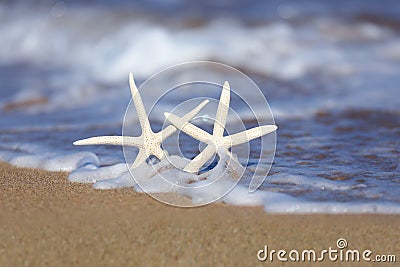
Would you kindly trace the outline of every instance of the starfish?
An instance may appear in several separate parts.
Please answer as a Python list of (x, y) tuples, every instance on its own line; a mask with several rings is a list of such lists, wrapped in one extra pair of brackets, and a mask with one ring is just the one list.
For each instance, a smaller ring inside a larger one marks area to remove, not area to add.
[[(141, 135), (137, 137), (123, 136), (98, 136), (76, 141), (72, 144), (77, 145), (120, 145), (135, 146), (139, 148), (139, 152), (131, 168), (135, 168), (144, 162), (152, 154), (161, 160), (165, 155), (165, 151), (161, 148), (161, 144), (165, 139), (174, 134), (177, 129), (172, 125), (170, 125), (161, 131), (156, 133), (152, 131), (148, 117), (142, 100), (133, 78), (133, 74), (129, 73), (129, 82), (133, 101), (138, 115), (139, 121), (142, 131)], [(183, 121), (190, 121), (210, 100), (205, 100), (184, 116), (182, 118)]]
[(221, 93), (214, 124), (212, 135), (185, 120), (185, 118), (181, 118), (171, 113), (164, 113), (166, 119), (179, 129), (194, 138), (207, 144), (206, 148), (190, 162), (185, 166), (184, 171), (192, 173), (198, 173), (199, 169), (210, 159), (215, 155), (220, 147), (229, 148), (249, 141), (270, 133), (277, 129), (277, 125), (265, 125), (256, 127), (231, 135), (223, 136), (229, 108), (230, 98), (230, 88), (229, 83), (225, 80)]

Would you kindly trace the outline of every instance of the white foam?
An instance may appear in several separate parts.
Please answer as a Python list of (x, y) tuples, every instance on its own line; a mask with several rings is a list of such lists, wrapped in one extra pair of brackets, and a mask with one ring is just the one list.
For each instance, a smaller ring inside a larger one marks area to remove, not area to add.
[[(12, 149), (0, 151), (0, 160), (9, 162), (14, 165), (22, 167), (39, 168), (50, 171), (70, 171), (69, 180), (73, 182), (88, 183), (93, 183), (93, 187), (97, 189), (111, 189), (129, 187), (138, 192), (159, 193), (176, 193), (183, 196), (189, 197), (194, 205), (200, 205), (215, 201), (222, 201), (229, 204), (243, 206), (264, 206), (266, 212), (275, 213), (387, 213), (396, 214), (400, 213), (400, 206), (394, 202), (374, 201), (352, 202), (308, 201), (301, 198), (290, 196), (284, 193), (279, 193), (262, 190), (250, 193), (247, 187), (242, 184), (237, 184), (237, 180), (244, 170), (236, 158), (223, 151), (219, 151), (220, 159), (216, 167), (210, 171), (199, 175), (190, 174), (179, 170), (188, 163), (188, 159), (177, 156), (172, 156), (157, 163), (149, 162), (141, 165), (130, 173), (126, 163), (120, 163), (109, 166), (100, 167), (100, 161), (96, 155), (90, 152), (65, 153), (61, 154), (46, 152), (39, 155), (30, 153), (40, 148), (32, 144), (26, 144), (22, 143)], [(353, 184), (340, 181), (332, 181), (282, 173), (271, 175), (267, 180), (268, 184), (290, 183), (314, 190), (350, 190), (367, 187), (365, 184)]]
[[(144, 17), (135, 16), (128, 20), (121, 20), (118, 15), (109, 16), (107, 21), (102, 20), (105, 11), (101, 9), (82, 8), (78, 9), (68, 9), (68, 16), (64, 16), (61, 23), (55, 23), (53, 18), (41, 10), (29, 13), (18, 8), (10, 9), (0, 26), (0, 34), (3, 38), (0, 48), (0, 57), (5, 63), (18, 61), (79, 66), (87, 75), (103, 81), (121, 81), (133, 68), (139, 77), (147, 77), (165, 67), (182, 62), (212, 58), (233, 65), (238, 65), (285, 79), (292, 79), (300, 77), (311, 71), (321, 69), (343, 76), (343, 70), (347, 70), (345, 75), (356, 67), (353, 61), (344, 54), (348, 51), (329, 44), (354, 39), (368, 41), (387, 40), (393, 33), (385, 29), (366, 23), (344, 24), (339, 21), (319, 18), (304, 27), (296, 27), (282, 20), (250, 28), (236, 20), (220, 18), (212, 20), (200, 28), (170, 27), (152, 22)], [(395, 49), (387, 55), (396, 57), (397, 53)], [(389, 42), (382, 45), (392, 47)], [(331, 29), (335, 29), (335, 34), (331, 34)], [(85, 32), (81, 29), (93, 29)]]
[(127, 172), (115, 178), (96, 181), (92, 186), (96, 189), (113, 189), (129, 187), (134, 187), (135, 183), (131, 176), (129, 172)]
[[(68, 9), (68, 16), (63, 16), (61, 23), (55, 23), (54, 18), (48, 15), (48, 11), (27, 12), (19, 7), (13, 7), (7, 12), (0, 25), (0, 36), (4, 37), (0, 45), (0, 63), (21, 62), (43, 65), (72, 66), (77, 72), (66, 77), (60, 74), (46, 81), (46, 89), (33, 83), (18, 89), (19, 91), (10, 101), (22, 101), (26, 99), (48, 97), (48, 103), (27, 108), (33, 112), (52, 112), (56, 110), (80, 108), (91, 104), (102, 109), (111, 109), (122, 105), (109, 106), (110, 101), (115, 101), (118, 95), (129, 97), (126, 87), (118, 91), (108, 91), (93, 85), (93, 81), (102, 84), (106, 82), (119, 83), (126, 80), (126, 74), (133, 70), (139, 79), (144, 79), (166, 67), (187, 61), (211, 59), (259, 73), (285, 80), (299, 79), (314, 72), (322, 72), (332, 77), (342, 77), (346, 80), (350, 74), (354, 76), (352, 83), (348, 82), (345, 88), (332, 86), (332, 93), (322, 98), (316, 98), (308, 96), (275, 99), (271, 104), (275, 117), (309, 116), (321, 109), (330, 109), (365, 107), (384, 108), (396, 108), (399, 104), (398, 98), (390, 96), (397, 94), (397, 81), (393, 77), (385, 78), (389, 74), (395, 77), (398, 61), (398, 39), (396, 34), (383, 27), (361, 22), (346, 24), (340, 21), (319, 17), (298, 25), (289, 24), (283, 20), (272, 21), (255, 27), (249, 27), (236, 20), (222, 18), (213, 20), (199, 28), (172, 27), (159, 24), (142, 17), (133, 17), (125, 21), (115, 14), (103, 22), (104, 10), (81, 7)], [(393, 84), (388, 86), (370, 86), (371, 72), (387, 80), (393, 80)], [(335, 44), (347, 43), (351, 44), (355, 41), (374, 42), (373, 49), (369, 45), (351, 46), (340, 46)], [(377, 95), (377, 88), (386, 92)], [(360, 57), (359, 53), (368, 54), (368, 57)], [(246, 114), (241, 114), (242, 118), (246, 118)]]
[(394, 214), (400, 214), (400, 206), (397, 204), (389, 202), (376, 201), (372, 201), (368, 203), (362, 202), (353, 202), (349, 203), (331, 202), (303, 201), (296, 198), (289, 197), (283, 194), (274, 196), (266, 202), (264, 208), (266, 212), (273, 213), (298, 213), (302, 214), (307, 213), (323, 213), (336, 214), (349, 213), (353, 214), (364, 213), (371, 213)]
[(92, 183), (112, 178), (113, 177), (117, 177), (123, 174), (129, 172), (125, 163), (121, 163), (110, 166), (107, 166), (99, 168), (95, 165), (85, 165), (71, 172), (68, 179), (72, 182), (88, 183)]
[(12, 151), (0, 151), (0, 160), (5, 161), (15, 166), (21, 167), (32, 168), (37, 168), (49, 171), (71, 171), (85, 165), (99, 166), (100, 163), (98, 157), (94, 154), (90, 152), (80, 152), (65, 154), (61, 154), (48, 152), (43, 154), (35, 154), (23, 153)]
[[(250, 193), (247, 187), (241, 184), (237, 184), (238, 180), (232, 177), (240, 177), (244, 170), (236, 158), (222, 150), (218, 152), (220, 159), (216, 167), (210, 171), (199, 175), (187, 173), (179, 169), (185, 166), (189, 160), (176, 156), (172, 156), (157, 163), (144, 163), (132, 171), (132, 177), (126, 165), (122, 163), (111, 166), (98, 168), (91, 165), (83, 166), (71, 173), (69, 177), (70, 181), (89, 182), (94, 183), (94, 188), (101, 189), (111, 189), (127, 187), (133, 187), (136, 192), (159, 193), (175, 193), (190, 198), (194, 205), (201, 205), (216, 201), (221, 201), (229, 204), (241, 206), (264, 206), (265, 212), (276, 213), (396, 213), (400, 213), (400, 206), (394, 203), (378, 201), (348, 203), (324, 201), (308, 201), (281, 193), (260, 190)], [(274, 175), (268, 179), (269, 183), (283, 182), (290, 183), (301, 183), (316, 189), (345, 190), (350, 190), (358, 186), (342, 185), (338, 182), (332, 181), (318, 181), (301, 176), (280, 174)]]

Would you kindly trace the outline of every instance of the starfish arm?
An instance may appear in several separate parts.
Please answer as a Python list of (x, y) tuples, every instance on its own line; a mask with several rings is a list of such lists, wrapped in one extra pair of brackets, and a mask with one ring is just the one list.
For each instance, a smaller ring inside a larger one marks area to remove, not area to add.
[(229, 84), (226, 80), (225, 82), (222, 89), (222, 90), (217, 111), (214, 124), (213, 135), (217, 137), (222, 137), (223, 135), (229, 109), (230, 99), (230, 88)]
[[(209, 100), (205, 100), (198, 105), (198, 106), (193, 109), (188, 113), (184, 116), (181, 118), (186, 121), (190, 121), (193, 117), (197, 115), (200, 110), (207, 104), (209, 103)], [(160, 133), (162, 137), (162, 140), (164, 140), (173, 134), (177, 129), (175, 126), (171, 125), (170, 125), (163, 130)]]
[(204, 142), (208, 141), (206, 140), (214, 139), (211, 135), (203, 130), (179, 117), (173, 114), (165, 112), (164, 115), (168, 121), (172, 123), (175, 127), (181, 130), (195, 139)]
[(158, 147), (152, 154), (158, 158), (160, 161), (163, 157), (164, 159), (165, 154), (163, 150), (162, 151), (161, 147)]
[(112, 136), (99, 136), (97, 137), (93, 137), (85, 139), (79, 140), (78, 140), (72, 143), (75, 145), (119, 145), (138, 146), (142, 146), (142, 142), (141, 138), (137, 137)]
[(131, 72), (129, 75), (129, 81), (132, 97), (138, 116), (139, 120), (142, 130), (142, 132), (147, 130), (151, 130), (151, 129), (147, 114), (142, 100), (140, 94), (134, 81), (133, 75)]
[(212, 145), (208, 145), (202, 152), (195, 157), (192, 161), (188, 163), (184, 169), (184, 171), (192, 173), (197, 173), (200, 169), (208, 160), (212, 158), (212, 157), (216, 152), (216, 148)]
[(224, 137), (223, 138), (223, 142), (225, 146), (229, 147), (241, 144), (252, 140), (275, 131), (278, 127), (275, 125), (265, 125), (261, 126), (255, 127), (239, 133)]
[(135, 160), (133, 164), (131, 165), (131, 169), (133, 169), (137, 167), (143, 163), (145, 162), (148, 157), (148, 156), (144, 149), (140, 149), (138, 155), (137, 155)]

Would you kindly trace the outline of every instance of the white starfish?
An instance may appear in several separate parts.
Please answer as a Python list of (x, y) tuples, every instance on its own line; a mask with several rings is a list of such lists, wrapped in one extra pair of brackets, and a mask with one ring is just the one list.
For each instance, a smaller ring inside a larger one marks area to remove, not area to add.
[[(123, 136), (98, 136), (76, 141), (72, 144), (77, 145), (97, 145), (101, 144), (108, 145), (120, 145), (135, 146), (139, 148), (139, 152), (134, 162), (131, 167), (135, 168), (144, 162), (151, 154), (161, 160), (165, 155), (165, 154), (161, 147), (161, 143), (178, 129), (172, 125), (170, 125), (161, 131), (156, 133), (152, 131), (149, 120), (140, 95), (134, 81), (132, 73), (129, 73), (129, 81), (132, 97), (138, 116), (142, 131), (141, 135), (137, 137)], [(182, 118), (183, 121), (190, 121), (210, 100), (205, 100), (184, 116)]]
[(230, 88), (229, 83), (225, 80), (222, 90), (214, 124), (213, 133), (212, 135), (192, 124), (186, 120), (170, 113), (164, 113), (166, 119), (172, 123), (176, 127), (196, 139), (207, 144), (207, 147), (188, 164), (184, 169), (186, 172), (197, 173), (204, 164), (215, 155), (219, 147), (223, 147), (227, 148), (244, 143), (272, 132), (277, 129), (277, 125), (267, 125), (255, 127), (242, 132), (227, 136), (223, 136), (224, 130), (226, 123), (229, 108), (230, 98)]

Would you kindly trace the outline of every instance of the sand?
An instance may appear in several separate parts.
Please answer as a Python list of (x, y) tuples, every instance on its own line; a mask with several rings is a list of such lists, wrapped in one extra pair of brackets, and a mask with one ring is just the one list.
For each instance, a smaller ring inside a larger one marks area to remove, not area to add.
[[(271, 249), (299, 250), (308, 249), (322, 250), (329, 247), (336, 248), (336, 239), (346, 238), (349, 249), (371, 249), (374, 254), (395, 254), (398, 263), (400, 260), (400, 216), (396, 215), (280, 215), (266, 214), (262, 208), (236, 207), (219, 203), (200, 208), (176, 208), (158, 202), (144, 194), (136, 193), (129, 189), (103, 191), (92, 189), (90, 185), (75, 184), (67, 181), (67, 173), (46, 172), (39, 170), (16, 168), (4, 163), (0, 163), (0, 266), (212, 266), (309, 266), (311, 263), (283, 263), (277, 260), (261, 262), (257, 259), (257, 252), (266, 245)], [(340, 266), (387, 266), (387, 264), (372, 263), (351, 264), (344, 262), (330, 262), (327, 258), (324, 262), (311, 265)]]

